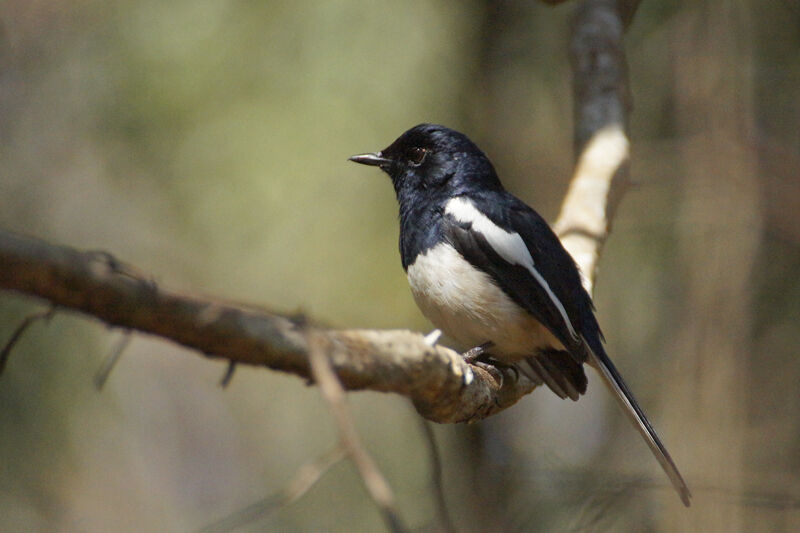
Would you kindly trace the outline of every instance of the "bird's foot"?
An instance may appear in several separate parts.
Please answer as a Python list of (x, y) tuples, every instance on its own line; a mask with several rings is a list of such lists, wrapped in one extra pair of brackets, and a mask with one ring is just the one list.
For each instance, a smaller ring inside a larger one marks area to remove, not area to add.
[(488, 352), (494, 345), (493, 341), (488, 341), (463, 353), (462, 356), (467, 363), (482, 369), (491, 375), (497, 382), (499, 388), (503, 388), (505, 371), (514, 371), (514, 379), (518, 379), (518, 372), (515, 366), (504, 363), (496, 359), (492, 358)]
[(498, 384), (498, 388), (502, 388), (504, 383), (504, 378), (502, 370), (493, 364), (485, 362), (479, 360), (475, 360), (469, 363), (471, 365), (481, 369), (488, 373)]

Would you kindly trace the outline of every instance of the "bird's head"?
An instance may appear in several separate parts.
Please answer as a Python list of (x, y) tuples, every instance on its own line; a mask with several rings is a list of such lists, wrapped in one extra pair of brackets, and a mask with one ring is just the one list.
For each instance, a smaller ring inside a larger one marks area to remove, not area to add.
[(451, 194), (461, 190), (465, 191), (472, 187), (491, 188), (500, 186), (493, 167), (486, 156), (466, 135), (440, 125), (430, 124), (420, 124), (408, 130), (386, 148), (378, 152), (355, 155), (348, 159), (358, 163), (379, 167), (390, 176), (399, 197), (405, 193), (432, 194), (446, 192)]

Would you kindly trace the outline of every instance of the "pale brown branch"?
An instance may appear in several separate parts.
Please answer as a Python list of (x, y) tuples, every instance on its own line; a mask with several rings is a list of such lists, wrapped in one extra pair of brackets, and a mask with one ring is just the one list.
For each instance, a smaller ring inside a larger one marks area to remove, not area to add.
[(298, 471), (295, 477), (281, 493), (282, 504), (287, 505), (293, 503), (303, 496), (330, 468), (340, 461), (345, 458), (345, 449), (339, 445), (314, 461), (303, 465)]
[(355, 465), (369, 495), (379, 509), (389, 530), (396, 533), (401, 533), (406, 530), (396, 510), (393, 493), (388, 483), (375, 462), (362, 444), (355, 425), (345, 403), (345, 392), (334, 371), (329, 358), (327, 341), (320, 336), (312, 333), (309, 337), (310, 350), (310, 363), (312, 375), (328, 405), (339, 430), (341, 442), (348, 456)]

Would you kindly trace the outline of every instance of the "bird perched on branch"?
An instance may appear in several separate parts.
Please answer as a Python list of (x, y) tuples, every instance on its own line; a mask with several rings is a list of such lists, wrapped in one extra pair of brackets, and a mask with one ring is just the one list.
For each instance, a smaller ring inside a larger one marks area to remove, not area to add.
[(545, 384), (560, 397), (576, 400), (586, 391), (587, 381), (583, 366), (586, 362), (597, 370), (646, 441), (687, 507), (690, 503), (690, 491), (660, 439), (603, 347), (603, 339), (589, 294), (584, 290), (576, 263), (541, 216), (503, 188), (493, 166), (485, 154), (466, 136), (440, 125), (422, 124), (408, 130), (383, 151), (352, 156), (351, 161), (380, 168), (390, 176), (400, 206), (400, 254), (416, 303), (431, 322), (459, 344), (469, 358), (511, 365), (538, 385)]

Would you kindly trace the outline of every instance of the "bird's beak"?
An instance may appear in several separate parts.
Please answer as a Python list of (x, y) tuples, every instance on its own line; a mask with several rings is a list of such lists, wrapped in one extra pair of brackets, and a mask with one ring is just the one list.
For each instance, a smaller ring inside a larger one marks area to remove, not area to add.
[(383, 157), (381, 152), (377, 152), (375, 153), (367, 153), (355, 155), (348, 158), (348, 160), (365, 165), (383, 167), (391, 164), (392, 160)]

